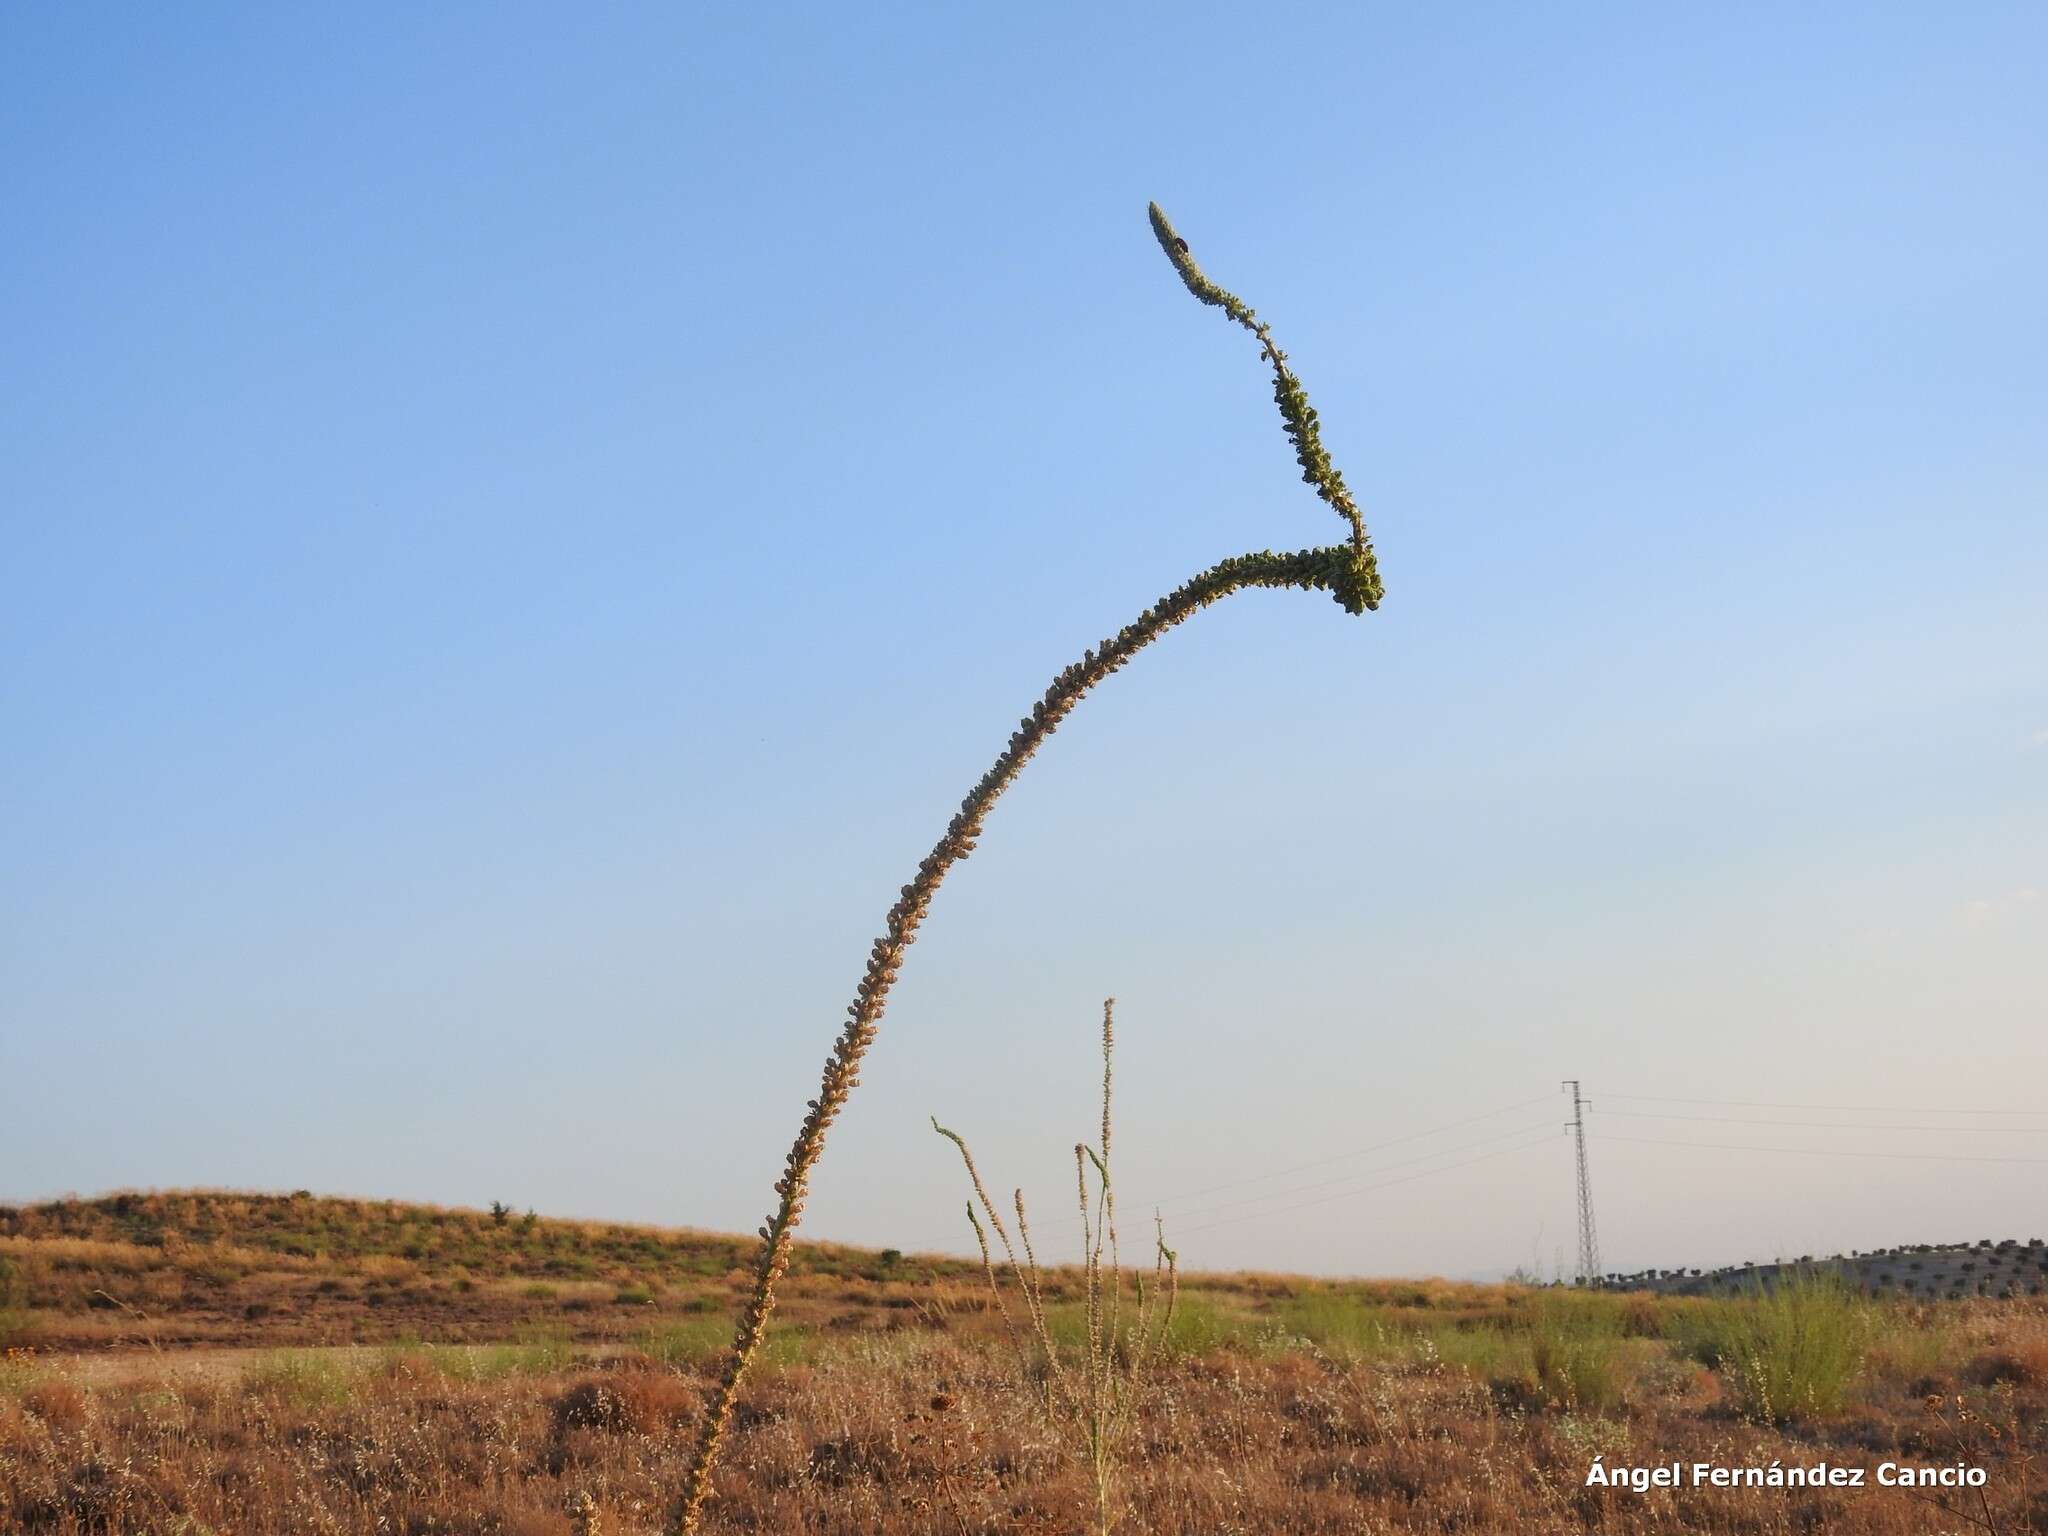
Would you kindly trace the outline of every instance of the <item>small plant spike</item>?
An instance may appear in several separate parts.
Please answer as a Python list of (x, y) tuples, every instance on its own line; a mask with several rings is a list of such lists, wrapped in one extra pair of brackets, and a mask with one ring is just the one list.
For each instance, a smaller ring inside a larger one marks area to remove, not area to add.
[(971, 790), (886, 917), (884, 933), (875, 941), (840, 1034), (825, 1064), (818, 1096), (811, 1101), (775, 1187), (777, 1205), (760, 1229), (752, 1285), (723, 1374), (705, 1414), (671, 1527), (680, 1534), (695, 1530), (711, 1490), (711, 1475), (746, 1371), (763, 1344), (779, 1281), (789, 1265), (794, 1234), (827, 1131), (846, 1103), (909, 947), (948, 871), (972, 852), (993, 804), (1082, 698), (1161, 635), (1215, 602), (1248, 587), (1328, 592), (1350, 614), (1377, 609), (1383, 589), (1361, 513), (1321, 440), (1317, 414), (1266, 325), (1244, 303), (1209, 280), (1157, 204), (1149, 209), (1152, 228), (1182, 281), (1199, 301), (1217, 307), (1256, 338), (1274, 374), (1274, 397), (1305, 480), (1350, 526), (1347, 543), (1283, 553), (1261, 551), (1226, 559), (1193, 577), (1057, 675), (988, 771)]
[[(1082, 1242), (1084, 1339), (1073, 1359), (1063, 1352), (1048, 1326), (1048, 1298), (1031, 1248), (1021, 1190), (1014, 1201), (1026, 1261), (1020, 1265), (1002, 1220), (991, 1203), (965, 1139), (933, 1120), (933, 1127), (960, 1151), (974, 1195), (999, 1234), (1011, 1283), (1020, 1292), (1031, 1328), (1028, 1337), (1014, 1325), (1002, 1281), (972, 1199), (966, 1211), (980, 1250), (984, 1277), (1010, 1339), (1020, 1380), (1035, 1389), (1039, 1409), (1057, 1444), (1085, 1467), (1094, 1488), (1097, 1536), (1109, 1536), (1123, 1512), (1122, 1473), (1152, 1366), (1164, 1350), (1173, 1321), (1178, 1289), (1177, 1255), (1164, 1242), (1162, 1221), (1155, 1215), (1155, 1255), (1150, 1286), (1142, 1269), (1134, 1267), (1135, 1307), (1128, 1325), (1122, 1319), (1123, 1274), (1114, 1215), (1115, 1205), (1110, 1152), (1114, 999), (1105, 1001), (1103, 1019), (1102, 1140), (1099, 1148), (1079, 1143), (1074, 1148)], [(1091, 1166), (1097, 1181), (1092, 1194), (1088, 1180)]]

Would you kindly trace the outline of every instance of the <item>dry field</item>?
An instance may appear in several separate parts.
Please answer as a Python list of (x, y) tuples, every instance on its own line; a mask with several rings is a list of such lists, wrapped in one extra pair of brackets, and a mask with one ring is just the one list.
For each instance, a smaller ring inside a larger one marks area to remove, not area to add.
[[(742, 1239), (307, 1197), (151, 1195), (0, 1211), (0, 1532), (628, 1533), (659, 1530), (688, 1458), (692, 1428), (746, 1280)], [(2048, 1396), (2048, 1311), (2039, 1300), (1874, 1304), (1837, 1291), (1749, 1301), (1237, 1275), (1191, 1277), (1164, 1358), (1148, 1380), (1119, 1496), (1126, 1532), (1900, 1532), (2048, 1530), (2040, 1440)], [(1046, 1426), (987, 1309), (979, 1273), (955, 1262), (807, 1244), (722, 1464), (707, 1530), (777, 1532), (1069, 1532), (1094, 1529), (1092, 1491), (1063, 1438)], [(1627, 1489), (1585, 1486), (1594, 1458), (1613, 1468), (1668, 1463), (1866, 1469), (1865, 1487)], [(1983, 1467), (1984, 1488), (1909, 1491), (1871, 1486), (1881, 1462)], [(1066, 1276), (1054, 1282), (1052, 1332), (1077, 1344), (1078, 1301)]]

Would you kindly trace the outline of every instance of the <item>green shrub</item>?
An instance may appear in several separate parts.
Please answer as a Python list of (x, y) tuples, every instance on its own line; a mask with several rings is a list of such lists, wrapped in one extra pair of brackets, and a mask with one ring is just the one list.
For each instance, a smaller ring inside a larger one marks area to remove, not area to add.
[(27, 1335), (28, 1325), (24, 1310), (27, 1298), (27, 1282), (20, 1265), (8, 1255), (0, 1254), (0, 1347), (11, 1345)]
[(1861, 1369), (1870, 1340), (1869, 1308), (1832, 1272), (1794, 1273), (1785, 1277), (1748, 1307), (1732, 1361), (1739, 1400), (1752, 1416), (1774, 1422), (1801, 1415), (1825, 1415), (1838, 1410)]
[(1674, 1317), (1670, 1335), (1694, 1360), (1727, 1372), (1738, 1403), (1751, 1417), (1770, 1422), (1837, 1412), (1863, 1366), (1873, 1336), (1871, 1309), (1833, 1272), (1785, 1271), (1771, 1287), (1711, 1308), (1681, 1312)]
[(1680, 1355), (1711, 1369), (1719, 1369), (1736, 1356), (1742, 1335), (1741, 1310), (1745, 1302), (1719, 1299), (1704, 1305), (1686, 1308), (1673, 1314), (1668, 1322), (1665, 1336)]
[(434, 1369), (455, 1379), (473, 1381), (494, 1380), (509, 1376), (546, 1375), (562, 1370), (571, 1363), (575, 1355), (566, 1332), (535, 1329), (518, 1341), (474, 1346), (458, 1345), (430, 1345), (425, 1352)]
[(1160, 1348), (1169, 1355), (1183, 1357), (1206, 1355), (1242, 1342), (1249, 1332), (1249, 1320), (1241, 1313), (1220, 1305), (1208, 1296), (1182, 1291), (1177, 1300), (1173, 1315), (1161, 1337)]
[(1278, 1313), (1287, 1332), (1308, 1340), (1324, 1353), (1346, 1361), (1386, 1359), (1407, 1352), (1416, 1337), (1411, 1329), (1390, 1324), (1381, 1308), (1364, 1303), (1356, 1297), (1339, 1293), (1313, 1292), (1289, 1300)]
[(351, 1398), (361, 1363), (355, 1358), (311, 1351), (281, 1350), (268, 1354), (251, 1367), (244, 1381), (253, 1392), (276, 1397), (299, 1407), (308, 1409), (340, 1406)]
[[(640, 1337), (640, 1346), (646, 1354), (674, 1368), (692, 1368), (721, 1357), (731, 1343), (731, 1318), (723, 1315), (706, 1315), (657, 1326)], [(815, 1354), (816, 1338), (800, 1326), (772, 1325), (763, 1347), (763, 1358), (772, 1365), (792, 1365), (806, 1362)]]
[(1578, 1411), (1607, 1412), (1620, 1405), (1629, 1373), (1621, 1337), (1623, 1316), (1613, 1308), (1587, 1305), (1580, 1297), (1547, 1298), (1536, 1308), (1530, 1344), (1530, 1362), (1538, 1392), (1553, 1405)]
[(1414, 1347), (1418, 1359), (1431, 1359), (1461, 1369), (1490, 1382), (1529, 1378), (1533, 1372), (1528, 1335), (1498, 1326), (1436, 1326), (1417, 1336)]

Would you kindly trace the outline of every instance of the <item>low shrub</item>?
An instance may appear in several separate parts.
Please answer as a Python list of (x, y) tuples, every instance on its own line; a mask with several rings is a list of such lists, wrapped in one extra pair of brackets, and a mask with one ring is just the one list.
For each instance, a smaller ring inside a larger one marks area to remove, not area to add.
[(1328, 1356), (1350, 1362), (1387, 1359), (1413, 1349), (1416, 1336), (1411, 1328), (1391, 1325), (1383, 1309), (1342, 1293), (1312, 1292), (1290, 1300), (1277, 1310), (1286, 1332), (1307, 1340)]
[(1576, 1297), (1547, 1298), (1537, 1309), (1530, 1341), (1530, 1360), (1538, 1392), (1552, 1406), (1584, 1412), (1607, 1412), (1621, 1405), (1628, 1376), (1622, 1342), (1623, 1315), (1611, 1308), (1587, 1306)]
[(36, 1382), (22, 1390), (20, 1401), (23, 1407), (54, 1429), (65, 1431), (77, 1430), (84, 1425), (89, 1414), (88, 1397), (79, 1387), (67, 1380), (49, 1379)]
[(655, 1327), (641, 1338), (641, 1348), (652, 1358), (670, 1367), (693, 1367), (717, 1356), (730, 1343), (730, 1327), (725, 1317), (708, 1315)]
[(271, 1353), (251, 1367), (245, 1378), (245, 1388), (255, 1394), (274, 1397), (299, 1408), (336, 1407), (349, 1400), (358, 1373), (355, 1360), (311, 1351), (282, 1350)]
[(2048, 1384), (2048, 1340), (2034, 1339), (1980, 1354), (1970, 1362), (1965, 1372), (1969, 1380), (1990, 1388), (2009, 1384), (2016, 1387), (2034, 1387)]
[(576, 1382), (554, 1400), (549, 1411), (557, 1433), (577, 1428), (651, 1435), (692, 1418), (699, 1407), (697, 1394), (686, 1381), (672, 1373), (640, 1370), (614, 1372)]
[(1730, 1310), (1719, 1326), (1724, 1330), (1720, 1346), (1738, 1404), (1753, 1418), (1769, 1422), (1837, 1413), (1864, 1364), (1872, 1336), (1870, 1309), (1833, 1273), (1795, 1272), (1785, 1276), (1765, 1292)]

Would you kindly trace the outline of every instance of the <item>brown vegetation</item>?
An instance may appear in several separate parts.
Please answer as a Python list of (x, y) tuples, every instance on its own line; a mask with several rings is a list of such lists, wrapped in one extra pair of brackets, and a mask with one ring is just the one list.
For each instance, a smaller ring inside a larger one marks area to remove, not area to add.
[[(68, 1350), (214, 1345), (307, 1346), (431, 1339), (449, 1342), (504, 1340), (543, 1326), (579, 1343), (600, 1344), (638, 1336), (657, 1323), (695, 1323), (729, 1314), (753, 1244), (742, 1238), (693, 1231), (523, 1217), (497, 1222), (490, 1213), (393, 1202), (229, 1192), (134, 1193), (0, 1209), (0, 1266), (9, 1277), (9, 1294), (0, 1294), (0, 1342)], [(973, 1283), (976, 1269), (957, 1260), (814, 1244), (796, 1250), (791, 1293), (794, 1323), (870, 1324), (909, 1312), (947, 1282)]]
[[(1746, 1421), (1726, 1408), (1712, 1375), (1651, 1348), (1632, 1364), (1618, 1401), (1600, 1414), (1544, 1402), (1528, 1385), (1420, 1352), (1376, 1361), (1334, 1359), (1302, 1347), (1229, 1347), (1165, 1364), (1144, 1408), (1125, 1485), (1132, 1529), (1158, 1533), (1383, 1531), (1940, 1531), (1968, 1526), (1903, 1492), (1876, 1489), (1633, 1491), (1584, 1487), (1589, 1461), (1709, 1460), (1740, 1465), (1956, 1460), (1945, 1423), (1910, 1383), (1873, 1378), (1842, 1416), (1778, 1429)], [(0, 1398), (0, 1530), (40, 1533), (159, 1531), (497, 1533), (657, 1530), (690, 1446), (689, 1428), (713, 1380), (636, 1354), (552, 1372), (465, 1379), (427, 1352), (367, 1351), (347, 1356), (287, 1357), (228, 1382), (148, 1376), (86, 1392), (64, 1381), (60, 1362)], [(766, 1367), (733, 1424), (722, 1497), (705, 1515), (713, 1530), (883, 1532), (1077, 1531), (1095, 1512), (1086, 1469), (1059, 1448), (994, 1345), (920, 1331), (849, 1338), (806, 1364)], [(1999, 1529), (2023, 1532), (2046, 1511), (2018, 1459), (2048, 1403), (2041, 1387), (1943, 1380), (1944, 1404), (1959, 1395), (2005, 1437), (1975, 1448)], [(2048, 1318), (2014, 1310), (1976, 1324), (2011, 1347), (2040, 1346)]]
[[(747, 1276), (699, 1269), (737, 1240), (536, 1219), (522, 1247), (499, 1254), (490, 1215), (363, 1202), (175, 1194), (8, 1213), (2, 1243), (30, 1297), (0, 1376), (0, 1531), (32, 1533), (489, 1533), (654, 1532), (669, 1513)], [(1160, 1533), (1415, 1531), (1867, 1533), (2048, 1529), (2048, 1500), (2032, 1461), (2048, 1411), (2048, 1309), (2036, 1300), (1901, 1305), (1823, 1298), (1823, 1317), (1862, 1341), (1841, 1389), (1760, 1413), (1745, 1403), (1745, 1360), (1776, 1348), (1772, 1313), (1721, 1300), (1575, 1293), (1440, 1282), (1321, 1282), (1269, 1275), (1192, 1276), (1138, 1411), (1120, 1489), (1126, 1530)], [(735, 1417), (707, 1530), (776, 1532), (1075, 1532), (1096, 1521), (1096, 1490), (1021, 1383), (978, 1265), (804, 1246), (780, 1329)], [(1610, 1467), (1703, 1459), (1725, 1465), (1981, 1464), (1985, 1500), (1881, 1488), (1632, 1490), (1584, 1486), (1596, 1454)], [(1047, 1271), (1048, 1329), (1078, 1345), (1087, 1327), (1083, 1276)], [(441, 1298), (410, 1313), (410, 1334), (359, 1298), (371, 1278)], [(211, 1237), (151, 1245), (118, 1224), (172, 1214)], [(140, 1316), (90, 1300), (100, 1288), (126, 1301), (141, 1281), (162, 1293)], [(445, 1260), (377, 1251), (442, 1232)], [(337, 1347), (276, 1348), (308, 1326), (304, 1306)], [(333, 1222), (345, 1235), (304, 1255), (280, 1254)], [(587, 1261), (590, 1274), (542, 1282), (533, 1266)], [(275, 1309), (251, 1319), (238, 1302), (268, 1287)], [(616, 1294), (637, 1284), (655, 1300), (618, 1304)]]

